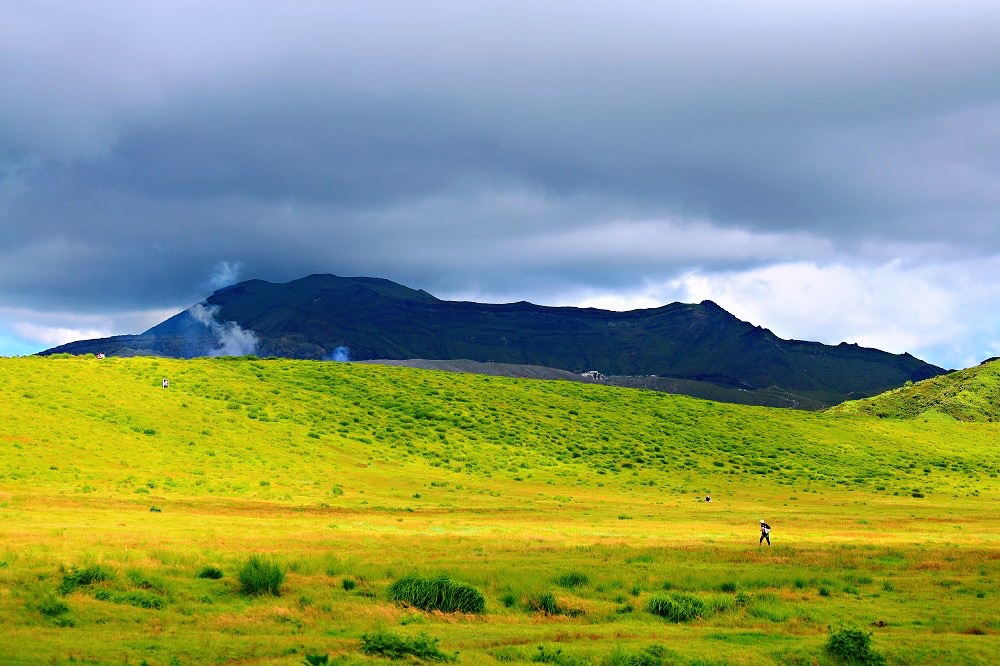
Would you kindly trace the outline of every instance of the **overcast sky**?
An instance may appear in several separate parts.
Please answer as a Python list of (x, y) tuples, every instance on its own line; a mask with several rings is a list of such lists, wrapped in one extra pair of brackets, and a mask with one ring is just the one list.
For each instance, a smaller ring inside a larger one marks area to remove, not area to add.
[(445, 298), (631, 309), (707, 299), (786, 338), (855, 343), (914, 355), (948, 368), (972, 365), (1000, 350), (1000, 2), (992, 1), (705, 2), (412, 0), (348, 2), (36, 2), (0, 4), (0, 354), (26, 354), (70, 340), (141, 331), (237, 279), (286, 281), (317, 272), (385, 277)]

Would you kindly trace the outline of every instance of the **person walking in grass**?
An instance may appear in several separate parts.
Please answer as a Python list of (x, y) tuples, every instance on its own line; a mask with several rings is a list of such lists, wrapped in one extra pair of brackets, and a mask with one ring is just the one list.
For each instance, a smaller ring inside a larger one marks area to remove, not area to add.
[(770, 548), (771, 544), (769, 535), (771, 528), (764, 520), (760, 520), (760, 524), (761, 536), (760, 535), (759, 545), (763, 543), (766, 540)]

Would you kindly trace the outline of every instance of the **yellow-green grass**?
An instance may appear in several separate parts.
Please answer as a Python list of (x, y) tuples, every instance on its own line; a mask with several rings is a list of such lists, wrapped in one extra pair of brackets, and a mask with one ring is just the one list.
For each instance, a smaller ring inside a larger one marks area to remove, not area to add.
[[(275, 360), (94, 359), (93, 357), (0, 359), (0, 663), (300, 663), (305, 654), (327, 654), (346, 663), (375, 663), (359, 650), (361, 636), (384, 628), (408, 637), (427, 632), (464, 664), (533, 658), (539, 647), (592, 664), (660, 643), (671, 663), (823, 663), (829, 627), (858, 626), (874, 632), (873, 645), (892, 663), (984, 663), (1000, 657), (998, 487), (1000, 426), (929, 415), (903, 421), (842, 414), (814, 414), (719, 404), (663, 394), (569, 383), (505, 379), (361, 365)], [(386, 588), (405, 574), (446, 575), (477, 588), (487, 597), (484, 614), (464, 616), (418, 611), (388, 602)], [(272, 557), (288, 570), (280, 597), (241, 595), (238, 570), (254, 552)], [(670, 592), (690, 593), (719, 608), (692, 622), (675, 624), (644, 611), (649, 599)], [(99, 564), (115, 573), (114, 579), (58, 593), (65, 573)], [(551, 593), (567, 614), (547, 615), (530, 611), (530, 598)], [(774, 526), (771, 549), (757, 544), (760, 518)], [(151, 596), (162, 600), (162, 610), (129, 605)], [(197, 578), (207, 565), (221, 568), (222, 580)], [(580, 573), (587, 583), (563, 587), (559, 578)]]

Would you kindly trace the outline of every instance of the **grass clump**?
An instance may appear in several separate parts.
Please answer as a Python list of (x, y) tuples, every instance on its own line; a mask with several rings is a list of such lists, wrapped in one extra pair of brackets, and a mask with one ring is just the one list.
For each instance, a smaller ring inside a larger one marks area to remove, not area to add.
[(554, 595), (550, 593), (543, 593), (529, 596), (527, 600), (527, 604), (529, 609), (534, 612), (543, 612), (550, 615), (555, 615), (562, 614), (563, 610), (558, 604)]
[(653, 644), (636, 652), (627, 651), (619, 647), (603, 662), (603, 666), (661, 666), (666, 663), (667, 651), (664, 646), (657, 644)]
[(97, 600), (147, 609), (161, 610), (167, 605), (163, 598), (157, 595), (140, 591), (135, 591), (123, 593), (113, 593), (108, 590), (98, 590), (94, 595)]
[(559, 576), (555, 581), (558, 586), (570, 589), (586, 586), (589, 582), (589, 578), (585, 575), (580, 573), (573, 572)]
[(213, 566), (206, 566), (199, 571), (196, 578), (217, 580), (222, 578), (224, 575), (220, 568)]
[(656, 596), (650, 599), (646, 606), (646, 611), (677, 623), (690, 621), (704, 615), (706, 608), (704, 602), (695, 596), (678, 593)]
[(422, 660), (439, 661), (451, 661), (455, 658), (440, 650), (438, 646), (439, 639), (430, 637), (424, 633), (414, 637), (406, 637), (387, 631), (378, 631), (371, 634), (363, 634), (361, 641), (361, 652), (366, 655), (383, 657), (391, 659), (402, 659), (412, 656)]
[(482, 613), (485, 607), (485, 598), (479, 591), (470, 585), (452, 580), (446, 574), (432, 578), (423, 578), (416, 575), (407, 575), (393, 583), (387, 590), (390, 601), (401, 602), (428, 611), (436, 610), (447, 613), (455, 612), (474, 613)]
[(539, 645), (538, 650), (533, 656), (531, 661), (535, 663), (550, 663), (559, 666), (583, 666), (589, 662), (577, 657), (563, 653), (563, 649), (558, 647), (553, 649), (547, 648), (543, 645)]
[(357, 583), (355, 579), (348, 577), (342, 579), (341, 583), (343, 590), (347, 591), (351, 591), (357, 587)]
[(114, 578), (114, 572), (106, 568), (99, 565), (95, 565), (82, 569), (78, 569), (74, 567), (68, 572), (64, 574), (63, 579), (59, 587), (59, 592), (64, 595), (74, 591), (77, 587), (84, 586), (88, 586), (94, 583), (102, 582), (110, 580)]
[(270, 558), (255, 554), (251, 556), (239, 572), (239, 579), (242, 592), (250, 596), (261, 596), (267, 594), (275, 596), (280, 596), (281, 587), (284, 581), (285, 573), (281, 566)]
[(56, 618), (69, 612), (69, 607), (65, 602), (49, 594), (38, 603), (37, 608), (41, 615), (48, 618)]
[(825, 646), (826, 653), (841, 663), (862, 666), (881, 666), (885, 664), (885, 659), (881, 654), (872, 649), (871, 642), (872, 634), (858, 629), (844, 628), (839, 630), (832, 632)]

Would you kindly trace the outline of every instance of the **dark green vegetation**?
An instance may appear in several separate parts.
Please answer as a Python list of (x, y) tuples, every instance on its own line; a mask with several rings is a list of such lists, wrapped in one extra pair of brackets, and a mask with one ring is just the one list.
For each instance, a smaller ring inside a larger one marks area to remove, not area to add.
[(241, 569), (238, 576), (243, 594), (254, 596), (268, 594), (276, 596), (280, 595), (285, 573), (281, 566), (270, 558), (258, 555), (252, 555)]
[(365, 634), (361, 641), (361, 652), (368, 655), (385, 657), (395, 660), (404, 659), (411, 656), (421, 660), (438, 661), (450, 661), (454, 658), (442, 651), (438, 646), (439, 640), (423, 634), (413, 637), (402, 636), (388, 631), (380, 631), (370, 634)]
[[(385, 280), (315, 275), (282, 285), (254, 279), (216, 291), (206, 302), (219, 308), (218, 320), (235, 322), (259, 336), (259, 355), (318, 359), (332, 356), (339, 347), (349, 348), (352, 359), (464, 359), (555, 368), (578, 373), (594, 369), (610, 376), (627, 376), (644, 388), (693, 393), (707, 398), (788, 406), (821, 406), (870, 395), (913, 381), (941, 374), (943, 370), (905, 354), (897, 355), (847, 344), (833, 346), (777, 338), (771, 331), (741, 321), (709, 300), (697, 305), (676, 303), (653, 309), (619, 312), (592, 309), (543, 307), (524, 302), (499, 305), (445, 301)], [(211, 354), (217, 344), (206, 327), (184, 311), (141, 335), (67, 344), (50, 351), (119, 354), (126, 348), (180, 358)], [(665, 383), (648, 380), (652, 376), (670, 380)], [(751, 398), (739, 393), (760, 392)]]
[(435, 610), (447, 613), (457, 612), (466, 613), (482, 613), (485, 607), (485, 597), (471, 585), (455, 581), (444, 575), (431, 578), (425, 578), (415, 575), (408, 575), (398, 580), (388, 588), (387, 593), (390, 600), (406, 604), (427, 611)]
[(833, 657), (840, 663), (861, 666), (881, 666), (885, 664), (885, 658), (872, 648), (871, 641), (872, 634), (856, 629), (846, 628), (831, 633), (825, 648), (826, 652)]
[(917, 383), (908, 383), (902, 387), (869, 399), (847, 403), (838, 407), (835, 413), (871, 415), (881, 418), (910, 419), (920, 416), (937, 414), (968, 422), (991, 422), (1000, 421), (1000, 361), (991, 361), (975, 367), (959, 371)]
[(688, 594), (672, 593), (667, 595), (655, 596), (647, 602), (646, 611), (674, 622), (688, 622), (704, 615), (706, 611), (706, 607), (703, 601), (697, 597)]

